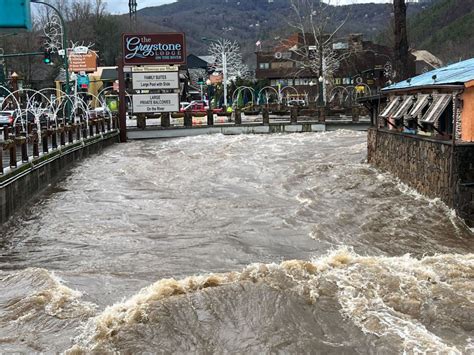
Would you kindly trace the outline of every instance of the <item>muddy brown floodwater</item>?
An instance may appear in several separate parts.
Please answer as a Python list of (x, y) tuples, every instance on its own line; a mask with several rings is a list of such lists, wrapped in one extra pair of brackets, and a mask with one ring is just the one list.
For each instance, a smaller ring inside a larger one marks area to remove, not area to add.
[(340, 131), (318, 134), (221, 136), (217, 135), (168, 140), (134, 142), (114, 146), (74, 166), (65, 177), (3, 226), (0, 241), (0, 352), (56, 352), (83, 353), (94, 351), (189, 353), (312, 353), (331, 354), (474, 353), (474, 239), (469, 229), (441, 201), (427, 199), (397, 181), (392, 175), (380, 172), (366, 164), (366, 134)]

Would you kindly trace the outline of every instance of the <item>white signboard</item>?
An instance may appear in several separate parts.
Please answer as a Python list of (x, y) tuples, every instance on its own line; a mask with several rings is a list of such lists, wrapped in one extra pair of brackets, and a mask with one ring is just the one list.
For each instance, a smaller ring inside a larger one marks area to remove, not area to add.
[(179, 89), (179, 81), (178, 72), (157, 72), (153, 73), (132, 73), (132, 84), (134, 90), (156, 90), (175, 89)]
[(149, 113), (172, 112), (179, 112), (179, 93), (168, 93), (166, 94), (137, 94), (132, 96), (133, 113)]
[(349, 49), (349, 47), (348, 43), (340, 42), (336, 43), (333, 43), (333, 50), (340, 50)]
[(162, 65), (156, 66), (148, 65), (149, 66), (144, 66), (136, 67), (138, 66), (130, 67), (127, 68), (131, 68), (131, 71), (136, 72), (178, 72), (179, 67), (178, 66), (170, 65)]
[(88, 54), (89, 50), (89, 48), (85, 46), (77, 46), (72, 49), (75, 54)]

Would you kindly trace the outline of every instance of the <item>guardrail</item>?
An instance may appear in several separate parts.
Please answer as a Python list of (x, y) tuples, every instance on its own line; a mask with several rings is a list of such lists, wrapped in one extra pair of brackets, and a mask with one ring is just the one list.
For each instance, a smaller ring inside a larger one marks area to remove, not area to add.
[(159, 119), (159, 126), (166, 129), (184, 127), (189, 128), (195, 126), (211, 126), (223, 123), (232, 123), (237, 126), (245, 123), (243, 118), (255, 123), (266, 125), (270, 124), (270, 119), (279, 120), (286, 120), (292, 123), (297, 123), (303, 121), (310, 121), (322, 123), (329, 119), (339, 117), (350, 117), (351, 122), (358, 122), (363, 110), (360, 106), (355, 106), (351, 108), (337, 110), (326, 107), (308, 108), (292, 107), (288, 109), (269, 108), (265, 107), (256, 107), (251, 110), (245, 110), (235, 109), (232, 113), (222, 112), (215, 113), (213, 110), (202, 111), (202, 112), (189, 111), (178, 113), (165, 113), (148, 115), (144, 114), (137, 115), (136, 126), (139, 129), (146, 129), (147, 125), (147, 120)]
[(21, 124), (19, 123), (12, 126), (0, 128), (0, 175), (4, 175), (15, 170), (20, 168), (24, 164), (32, 162), (57, 151), (60, 151), (70, 146), (78, 143), (82, 143), (92, 138), (96, 138), (118, 129), (118, 120), (116, 116), (92, 119), (85, 121), (79, 121), (69, 124), (50, 122), (43, 126), (39, 126), (34, 123)]

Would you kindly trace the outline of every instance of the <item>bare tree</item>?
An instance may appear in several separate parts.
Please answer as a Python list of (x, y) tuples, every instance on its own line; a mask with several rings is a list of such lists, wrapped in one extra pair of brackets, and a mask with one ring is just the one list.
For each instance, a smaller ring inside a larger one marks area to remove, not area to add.
[(221, 39), (210, 42), (208, 49), (209, 54), (215, 58), (214, 62), (211, 68), (223, 74), (224, 98), (224, 105), (227, 106), (227, 85), (229, 80), (235, 80), (238, 78), (245, 79), (249, 77), (250, 73), (248, 66), (243, 63), (242, 56), (239, 44), (235, 41), (233, 42), (226, 39)]
[(322, 84), (322, 88), (324, 101), (326, 96), (327, 87), (327, 83), (332, 81), (334, 72), (339, 68), (341, 62), (347, 59), (351, 54), (349, 50), (342, 51), (333, 49), (333, 42), (337, 34), (347, 21), (349, 15), (342, 21), (336, 25), (332, 21), (329, 11), (331, 6), (330, 1), (325, 2), (318, 0), (290, 0), (291, 9), (293, 10), (293, 18), (289, 21), (290, 26), (296, 30), (298, 34), (298, 39), (291, 42), (287, 41), (283, 43), (293, 54), (290, 59), (294, 61), (296, 65), (296, 75), (308, 71), (317, 77)]

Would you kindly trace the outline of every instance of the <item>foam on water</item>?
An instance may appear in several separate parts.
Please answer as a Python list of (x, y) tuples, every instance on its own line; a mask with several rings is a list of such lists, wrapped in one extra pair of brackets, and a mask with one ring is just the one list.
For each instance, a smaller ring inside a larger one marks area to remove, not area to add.
[[(44, 351), (45, 349), (40, 345), (44, 340), (54, 336), (58, 331), (62, 331), (64, 337), (67, 333), (72, 334), (81, 321), (90, 317), (96, 315), (96, 306), (89, 302), (83, 302), (82, 295), (79, 291), (73, 290), (64, 285), (58, 277), (44, 269), (36, 268), (29, 268), (18, 272), (10, 273), (0, 273), (0, 326), (0, 343), (8, 344), (14, 349), (18, 349), (18, 344), (23, 351)], [(57, 342), (58, 350), (62, 349), (68, 342), (67, 337)], [(1, 348), (8, 351), (9, 348)]]
[[(416, 259), (407, 255), (402, 257), (362, 257), (345, 248), (311, 261), (286, 261), (279, 264), (252, 264), (240, 272), (189, 277), (180, 280), (170, 279), (161, 280), (144, 289), (128, 300), (109, 307), (99, 315), (88, 322), (81, 336), (76, 339), (77, 345), (70, 349), (71, 353), (94, 351), (117, 351), (123, 349), (121, 341), (131, 334), (135, 337), (135, 351), (148, 351), (152, 349), (149, 344), (162, 343), (166, 347), (166, 339), (148, 339), (146, 328), (162, 328), (162, 322), (173, 329), (179, 329), (185, 333), (191, 332), (204, 333), (199, 329), (187, 329), (181, 317), (173, 314), (172, 321), (151, 315), (164, 305), (171, 311), (182, 308), (195, 294), (235, 285), (241, 284), (243, 296), (248, 292), (248, 301), (257, 315), (261, 313), (269, 316), (261, 309), (271, 305), (262, 304), (260, 299), (253, 299), (251, 294), (243, 285), (252, 284), (254, 288), (264, 285), (279, 293), (296, 295), (309, 305), (317, 305), (321, 298), (329, 297), (338, 302), (340, 314), (367, 334), (393, 342), (393, 346), (401, 352), (412, 353), (436, 352), (446, 354), (460, 353), (473, 345), (469, 336), (472, 329), (472, 317), (474, 309), (474, 291), (472, 284), (474, 273), (474, 255), (443, 255)], [(224, 323), (227, 315), (219, 313), (220, 309), (235, 312), (234, 306), (221, 308), (204, 302), (194, 308), (196, 316), (207, 307), (215, 308), (211, 321)], [(218, 338), (217, 334), (209, 334), (197, 348), (212, 351)], [(218, 303), (226, 304), (235, 296), (234, 289), (219, 294)], [(223, 349), (230, 351), (245, 351), (239, 347), (239, 334), (235, 334), (233, 347)], [(300, 328), (300, 334), (294, 334), (294, 343), (308, 330)], [(243, 332), (248, 325), (245, 321), (237, 325)], [(182, 337), (182, 350), (186, 350), (186, 336)], [(269, 340), (268, 347), (272, 346), (271, 334), (267, 334)], [(271, 324), (272, 320), (260, 320)]]

